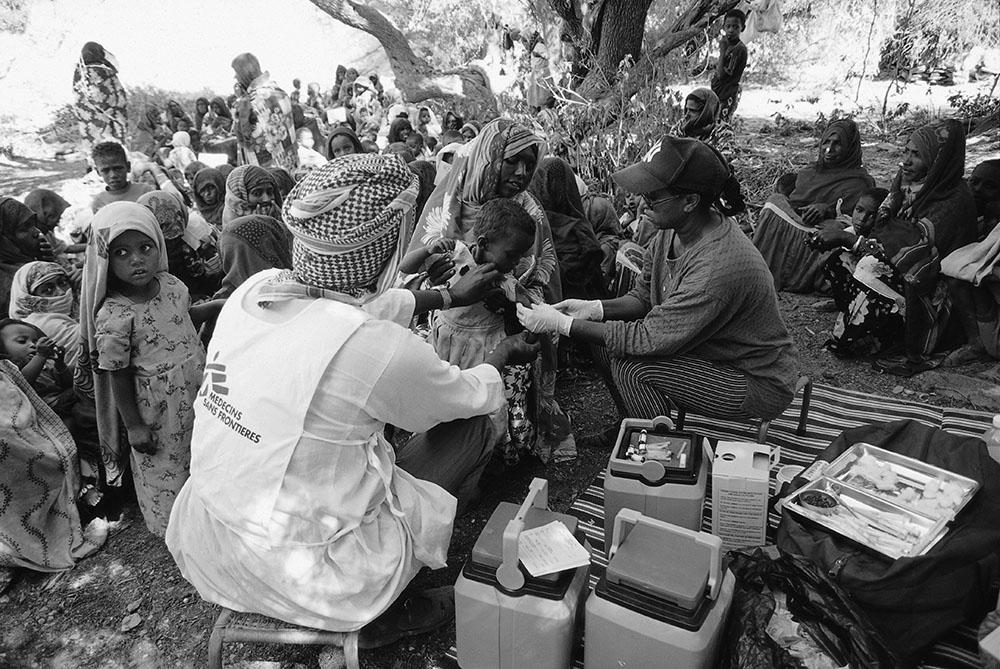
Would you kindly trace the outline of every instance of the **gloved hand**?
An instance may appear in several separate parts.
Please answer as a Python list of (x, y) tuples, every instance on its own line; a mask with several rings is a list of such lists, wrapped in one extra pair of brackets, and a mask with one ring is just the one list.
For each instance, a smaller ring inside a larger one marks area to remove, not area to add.
[(604, 317), (602, 301), (598, 300), (590, 300), (568, 299), (552, 305), (556, 310), (573, 318), (592, 321), (602, 321)]
[(531, 332), (538, 334), (554, 334), (569, 335), (573, 318), (556, 310), (552, 305), (541, 303), (528, 308), (518, 303), (517, 308), (517, 316), (522, 325)]

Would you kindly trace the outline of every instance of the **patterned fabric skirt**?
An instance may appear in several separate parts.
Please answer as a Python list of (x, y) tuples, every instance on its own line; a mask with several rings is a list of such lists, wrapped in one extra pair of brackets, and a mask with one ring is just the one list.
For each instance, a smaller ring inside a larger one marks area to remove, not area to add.
[[(830, 256), (823, 269), (831, 284), (831, 292), (839, 313), (833, 328), (832, 337), (825, 343), (825, 347), (839, 357), (858, 357), (876, 354), (902, 342), (905, 328), (904, 311), (896, 301), (872, 289), (854, 277), (854, 263), (849, 253), (843, 252)], [(897, 280), (890, 276), (883, 276), (882, 280), (898, 291), (903, 291)]]

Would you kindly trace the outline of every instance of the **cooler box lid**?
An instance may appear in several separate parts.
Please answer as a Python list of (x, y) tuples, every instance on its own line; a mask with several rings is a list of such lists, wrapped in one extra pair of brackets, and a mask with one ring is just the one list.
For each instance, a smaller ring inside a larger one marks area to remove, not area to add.
[(685, 610), (694, 610), (705, 600), (711, 555), (709, 549), (690, 538), (667, 534), (647, 525), (639, 524), (630, 530), (608, 565), (606, 575), (609, 589), (613, 590), (618, 586), (644, 592), (654, 597), (666, 600)]
[[(520, 505), (508, 502), (501, 502), (497, 507), (479, 536), (472, 550), (471, 561), (477, 565), (488, 567), (494, 570), (502, 564), (502, 537), (507, 525), (517, 514)], [(523, 530), (528, 530), (548, 524), (555, 520), (562, 522), (573, 535), (578, 537), (578, 520), (573, 516), (530, 506), (525, 516)], [(541, 577), (537, 580), (557, 581), (558, 573)]]
[[(609, 464), (609, 469), (612, 474), (625, 478), (639, 479), (648, 485), (674, 484), (679, 485), (695, 485), (698, 481), (702, 464), (702, 437), (694, 433), (674, 431), (660, 431), (635, 427), (629, 427), (613, 451)], [(627, 455), (629, 447), (638, 447), (642, 441), (646, 449), (645, 462), (632, 461)]]

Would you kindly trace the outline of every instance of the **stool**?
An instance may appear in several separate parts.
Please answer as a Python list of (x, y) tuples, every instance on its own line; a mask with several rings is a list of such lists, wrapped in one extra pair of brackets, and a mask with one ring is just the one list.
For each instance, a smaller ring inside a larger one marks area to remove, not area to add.
[(358, 631), (346, 633), (326, 631), (297, 626), (258, 614), (239, 613), (223, 607), (213, 627), (208, 646), (208, 665), (210, 669), (222, 669), (222, 647), (225, 642), (267, 643), (291, 645), (334, 645), (344, 648), (348, 669), (359, 669), (358, 652)]
[[(799, 419), (796, 431), (796, 435), (803, 436), (805, 433), (806, 424), (812, 389), (812, 383), (809, 376), (803, 376), (798, 379), (795, 388), (795, 394), (802, 390), (803, 396)], [(757, 432), (757, 443), (765, 445), (771, 420), (761, 420)], [(678, 408), (677, 413), (677, 421), (676, 430), (682, 430), (683, 428), (686, 412)]]

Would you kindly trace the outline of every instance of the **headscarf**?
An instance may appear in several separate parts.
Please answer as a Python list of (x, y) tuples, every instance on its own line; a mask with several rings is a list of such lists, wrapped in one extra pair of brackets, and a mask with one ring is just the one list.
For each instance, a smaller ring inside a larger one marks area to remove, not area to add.
[(119, 431), (119, 417), (111, 386), (110, 374), (98, 372), (98, 352), (96, 338), (96, 315), (107, 294), (109, 269), (109, 248), (112, 241), (126, 231), (135, 230), (152, 238), (159, 251), (158, 273), (167, 271), (167, 254), (165, 241), (156, 218), (149, 209), (135, 202), (117, 201), (102, 207), (93, 218), (84, 267), (80, 300), (80, 351), (74, 376), (74, 383), (77, 393), (94, 400), (100, 445), (108, 483), (118, 486), (123, 472), (120, 464), (123, 457), (127, 457)]
[[(220, 170), (213, 168), (204, 168), (195, 175), (192, 185), (193, 197), (199, 213), (211, 225), (220, 229), (222, 225), (222, 216), (225, 202), (226, 190), (226, 180)], [(207, 183), (212, 183), (217, 187), (218, 197), (216, 204), (210, 206), (206, 204), (199, 194), (199, 188)]]
[[(855, 122), (851, 119), (838, 119), (828, 124), (821, 137), (820, 146), (816, 164), (817, 171), (823, 171), (837, 169), (843, 169), (860, 168), (862, 164), (862, 152), (860, 132)], [(834, 136), (838, 137), (843, 150), (840, 160), (833, 163), (827, 162), (823, 146), (827, 139)]]
[(224, 163), (216, 168), (222, 175), (226, 180), (235, 168), (234, 166), (228, 163)]
[[(949, 198), (963, 182), (966, 143), (964, 126), (956, 120), (950, 119), (931, 123), (919, 128), (911, 134), (910, 139), (916, 146), (921, 159), (929, 169), (913, 200), (906, 209), (912, 218), (919, 216), (923, 210), (934, 203)], [(895, 203), (890, 201), (900, 190), (902, 175), (901, 170), (896, 176), (887, 201), (889, 208), (894, 206), (899, 214), (901, 202)]]
[(214, 297), (219, 298), (229, 297), (247, 278), (260, 271), (271, 268), (292, 269), (292, 261), (288, 230), (281, 222), (268, 216), (252, 215), (235, 219), (219, 238), (219, 248), (225, 274), (220, 288)]
[(189, 185), (193, 187), (194, 179), (198, 172), (209, 167), (205, 163), (196, 160), (188, 164), (183, 171), (185, 180)]
[(573, 171), (567, 162), (557, 157), (547, 157), (541, 161), (529, 187), (530, 191), (543, 207), (552, 231), (552, 236), (559, 262), (559, 270), (564, 297), (591, 299), (600, 296), (602, 250), (592, 225), (586, 215)]
[(405, 118), (397, 117), (392, 120), (390, 126), (387, 137), (389, 144), (405, 141), (400, 137), (400, 133), (404, 130), (412, 132), (412, 126), (409, 120)]
[[(442, 127), (444, 131), (451, 130), (460, 131), (460, 129), (464, 124), (464, 119), (452, 110), (445, 111)], [(453, 125), (458, 126), (457, 128), (452, 128)]]
[(55, 215), (50, 217), (57, 221), (62, 214), (70, 205), (65, 199), (53, 191), (45, 189), (35, 189), (28, 193), (23, 203), (36, 214), (40, 223), (40, 229), (44, 226), (47, 230), (50, 213)]
[(468, 122), (464, 123), (458, 132), (464, 136), (464, 130), (471, 130), (474, 139), (479, 134), (480, 130), (476, 124), (472, 122)]
[[(205, 97), (198, 97), (195, 102), (195, 129), (200, 132), (202, 129), (204, 116), (211, 111), (211, 106), (208, 99)], [(203, 102), (207, 110), (204, 114), (199, 109), (199, 104)]]
[(249, 192), (264, 183), (269, 183), (272, 187), (276, 200), (275, 204), (280, 207), (281, 201), (277, 183), (274, 178), (268, 170), (254, 165), (243, 165), (233, 170), (226, 179), (224, 207), (222, 215), (222, 223), (224, 228), (233, 220), (239, 217), (262, 213), (257, 211), (248, 201)]
[(221, 97), (214, 97), (210, 103), (210, 109), (214, 111), (217, 115), (231, 120), (232, 118), (229, 108), (225, 100)]
[(294, 237), (292, 255), (293, 269), (280, 275), (261, 291), (261, 299), (267, 302), (305, 297), (324, 297), (356, 305), (364, 304), (393, 286), (402, 254), (404, 231), (410, 228), (419, 187), (418, 179), (398, 157), (369, 154), (352, 154), (334, 160), (313, 170), (292, 192), (284, 205), (283, 217)]
[(13, 269), (27, 262), (35, 260), (35, 256), (24, 252), (14, 241), (14, 232), (28, 220), (35, 220), (37, 225), (37, 216), (30, 208), (11, 197), (1, 197), (0, 202), (0, 265), (9, 265)]
[(171, 141), (171, 145), (175, 148), (180, 147), (190, 148), (191, 144), (190, 134), (186, 131), (178, 131), (173, 133)]
[(396, 141), (387, 146), (383, 153), (387, 155), (398, 155), (407, 163), (413, 162), (415, 158), (412, 152), (405, 143)]
[(348, 138), (354, 147), (356, 153), (366, 153), (359, 139), (354, 131), (350, 128), (346, 126), (338, 126), (332, 130), (327, 140), (327, 156), (333, 159), (332, 142), (336, 137), (342, 136)]
[(285, 199), (296, 183), (295, 179), (289, 173), (286, 169), (278, 167), (273, 167), (267, 169), (274, 179), (277, 186), (276, 195), (282, 202)]
[(435, 187), (436, 175), (436, 171), (435, 167), (431, 162), (423, 160), (417, 160), (412, 162), (408, 163), (408, 168), (417, 175), (420, 181), (418, 197), (416, 203), (416, 213), (414, 223), (420, 219), (424, 207)]
[(168, 124), (172, 131), (176, 131), (177, 121), (180, 120), (186, 120), (192, 128), (194, 125), (190, 118), (184, 110), (180, 102), (175, 99), (169, 99), (166, 108), (169, 115)]
[(73, 310), (74, 298), (71, 288), (62, 296), (50, 297), (35, 296), (34, 292), (43, 284), (58, 277), (65, 277), (69, 282), (69, 276), (64, 268), (55, 263), (43, 261), (32, 261), (20, 267), (14, 275), (11, 291), (10, 307), (8, 311), (10, 318), (25, 320), (34, 313), (52, 313), (70, 316)]
[(253, 81), (263, 73), (258, 60), (252, 53), (246, 52), (235, 57), (232, 62), (231, 66), (235, 72), (236, 78), (238, 82), (244, 89), (248, 90)]
[(81, 79), (86, 68), (95, 66), (99, 68), (107, 68), (113, 74), (117, 74), (117, 68), (114, 62), (114, 58), (107, 53), (103, 46), (95, 42), (88, 42), (82, 47), (80, 58), (74, 73), (73, 83), (75, 84)]
[[(841, 200), (841, 211), (851, 211), (862, 193), (874, 187), (875, 183), (862, 163), (862, 150), (860, 133), (855, 122), (850, 119), (839, 119), (830, 123), (823, 133), (815, 165), (804, 168), (798, 172), (794, 189), (788, 198), (793, 207), (798, 208), (817, 203), (835, 205)], [(842, 158), (835, 163), (829, 163), (825, 161), (822, 145), (824, 140), (833, 135), (838, 136), (843, 148)]]
[(683, 125), (684, 136), (704, 140), (711, 136), (712, 132), (719, 120), (720, 108), (720, 102), (716, 93), (709, 88), (697, 88), (686, 96), (685, 103), (692, 99), (698, 102), (702, 107), (700, 114), (693, 120)]
[(189, 216), (188, 210), (180, 196), (170, 191), (152, 191), (139, 196), (137, 203), (149, 209), (155, 217), (165, 240), (172, 240), (182, 237), (187, 226)]

